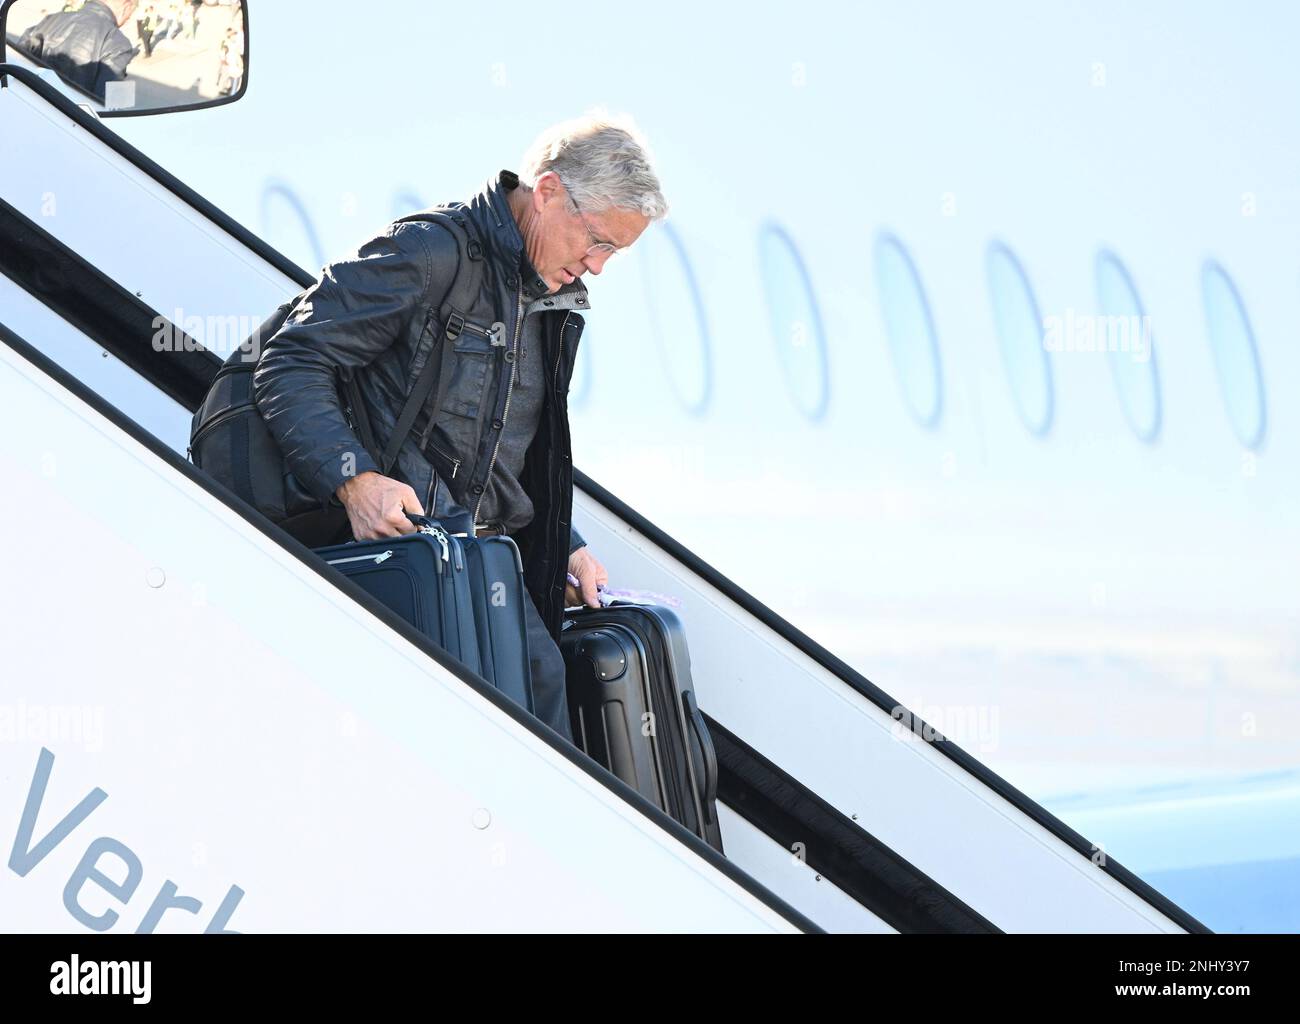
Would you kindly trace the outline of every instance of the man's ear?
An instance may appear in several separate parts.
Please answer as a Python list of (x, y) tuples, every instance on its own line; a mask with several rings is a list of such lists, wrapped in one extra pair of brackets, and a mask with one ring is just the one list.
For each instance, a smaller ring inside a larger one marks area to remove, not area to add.
[(556, 173), (552, 171), (547, 171), (538, 177), (533, 189), (533, 199), (536, 211), (540, 213), (545, 204), (563, 197), (563, 185)]

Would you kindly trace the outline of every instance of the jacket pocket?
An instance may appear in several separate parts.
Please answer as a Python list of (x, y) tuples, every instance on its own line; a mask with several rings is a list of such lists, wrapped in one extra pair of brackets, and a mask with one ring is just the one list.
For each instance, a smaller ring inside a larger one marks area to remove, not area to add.
[(489, 371), (498, 349), (504, 347), (504, 324), (498, 322), (488, 327), (466, 321), (459, 335), (452, 344), (449, 354), (451, 375), (443, 410), (454, 415), (477, 421), (490, 383), (491, 375)]
[[(505, 325), (499, 322), (490, 324), (463, 321), (456, 338), (449, 342), (441, 328), (429, 344), (427, 359), (439, 359), (438, 346), (442, 346), (440, 374), (446, 374), (447, 385), (442, 404), (435, 418), (427, 418), (418, 433), (418, 447), (433, 466), (448, 491), (460, 499), (468, 465), (478, 447), (481, 421), (495, 376), (492, 371), (497, 351), (503, 347)], [(431, 417), (438, 388), (436, 383), (424, 416)]]

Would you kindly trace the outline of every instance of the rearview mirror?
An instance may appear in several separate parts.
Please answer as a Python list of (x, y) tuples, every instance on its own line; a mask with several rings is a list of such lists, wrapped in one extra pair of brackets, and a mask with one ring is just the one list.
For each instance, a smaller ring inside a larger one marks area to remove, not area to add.
[(6, 60), (50, 69), (103, 116), (124, 116), (201, 108), (231, 102), (242, 96), (248, 82), (248, 28), (246, 0), (12, 0), (0, 9)]

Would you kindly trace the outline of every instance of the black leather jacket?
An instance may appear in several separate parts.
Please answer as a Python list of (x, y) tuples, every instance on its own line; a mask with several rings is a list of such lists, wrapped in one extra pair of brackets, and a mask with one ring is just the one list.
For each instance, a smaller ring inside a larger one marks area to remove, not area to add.
[[(379, 446), (391, 436), (402, 402), (444, 332), (436, 317), (456, 274), (460, 249), (452, 234), (437, 223), (416, 221), (391, 225), (351, 256), (326, 267), (277, 332), (262, 341), (262, 353), (253, 376), (254, 401), (292, 471), (285, 484), (337, 505), (336, 489), (351, 476), (379, 469), (351, 425), (335, 383), (337, 367), (352, 367)], [(468, 532), (493, 466), (511, 390), (522, 308), (548, 291), (528, 259), (505, 193), (519, 184), (515, 173), (504, 170), (466, 203), (444, 204), (462, 211), (484, 254), (480, 286), (461, 333), (445, 352), (441, 373), (452, 374), (443, 408), (433, 426), (425, 405), (390, 474), (412, 486), (432, 515), (454, 532)], [(553, 636), (558, 637), (563, 617), (563, 594), (568, 555), (584, 541), (571, 527), (572, 469), (567, 396), (584, 319), (577, 311), (542, 312), (545, 359), (554, 372), (520, 483), (534, 505), (534, 520), (515, 536), (524, 560), (526, 585)], [(577, 292), (573, 304), (586, 308), (586, 290), (581, 278), (561, 290)]]
[(61, 76), (104, 102), (106, 81), (125, 79), (127, 66), (138, 51), (118, 28), (115, 16), (104, 4), (89, 0), (79, 11), (50, 14), (23, 33), (18, 45)]

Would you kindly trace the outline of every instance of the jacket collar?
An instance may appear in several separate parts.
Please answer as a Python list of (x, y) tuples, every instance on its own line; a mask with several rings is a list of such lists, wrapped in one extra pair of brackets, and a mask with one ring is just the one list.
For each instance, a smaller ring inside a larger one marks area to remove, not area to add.
[[(503, 168), (495, 178), (488, 179), (481, 190), (468, 203), (470, 210), (476, 214), (482, 227), (491, 234), (491, 247), (510, 272), (518, 274), (518, 280), (522, 283), (525, 305), (548, 295), (546, 283), (537, 272), (526, 255), (523, 240), (506, 195), (520, 184), (518, 174)], [(571, 303), (565, 301), (564, 308), (586, 309), (590, 307), (589, 293), (580, 277), (570, 284), (564, 285), (550, 298), (572, 295)]]

